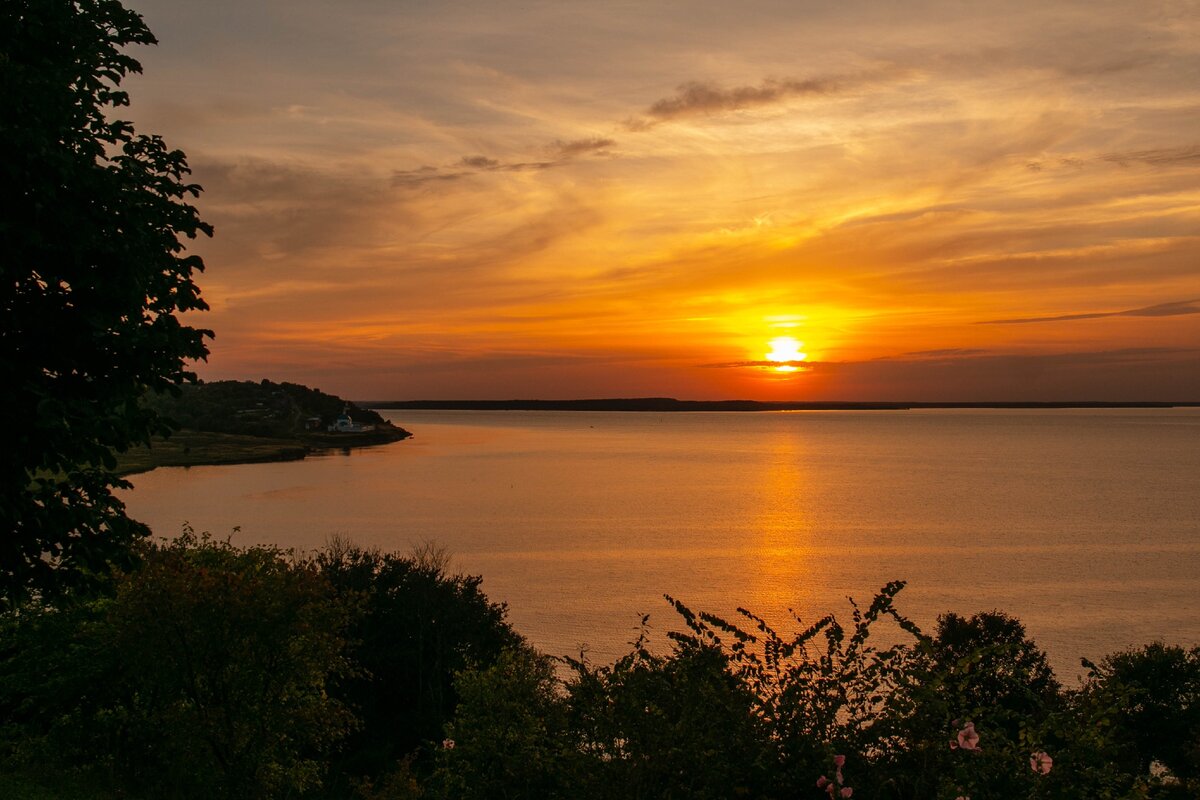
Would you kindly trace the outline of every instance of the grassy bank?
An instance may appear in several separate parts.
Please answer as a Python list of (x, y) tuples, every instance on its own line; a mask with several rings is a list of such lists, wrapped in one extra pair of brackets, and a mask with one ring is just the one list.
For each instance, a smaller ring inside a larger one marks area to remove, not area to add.
[(138, 447), (118, 455), (118, 474), (129, 475), (149, 471), (160, 466), (187, 466), (271, 462), (303, 459), (311, 450), (297, 440), (185, 430), (176, 432), (168, 439), (156, 438), (151, 447)]
[(309, 454), (323, 450), (381, 445), (408, 438), (411, 434), (399, 428), (390, 427), (359, 433), (309, 433), (286, 438), (187, 430), (176, 431), (169, 439), (156, 438), (151, 447), (137, 447), (117, 456), (117, 474), (132, 475), (165, 466), (191, 466), (254, 463), (300, 460)]

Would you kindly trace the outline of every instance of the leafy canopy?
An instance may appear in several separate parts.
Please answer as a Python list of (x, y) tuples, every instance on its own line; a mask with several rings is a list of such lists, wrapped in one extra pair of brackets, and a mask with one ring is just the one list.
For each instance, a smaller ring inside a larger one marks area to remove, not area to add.
[(17, 601), (29, 593), (67, 590), (128, 557), (128, 544), (147, 533), (145, 527), (128, 519), (112, 490), (123, 483), (112, 475), (113, 454), (166, 429), (162, 420), (137, 402), (146, 390), (163, 392), (195, 377), (185, 369), (186, 361), (206, 358), (208, 331), (183, 325), (175, 314), (207, 308), (192, 277), (204, 268), (200, 257), (185, 254), (181, 239), (212, 232), (187, 201), (197, 195), (183, 152), (169, 149), (160, 137), (137, 134), (130, 123), (112, 115), (129, 101), (119, 83), (141, 65), (122, 48), (156, 41), (139, 16), (114, 0), (6, 0), (0, 7), (0, 138), (6, 145), (0, 168), (0, 406), (6, 430), (0, 466), (0, 603)]

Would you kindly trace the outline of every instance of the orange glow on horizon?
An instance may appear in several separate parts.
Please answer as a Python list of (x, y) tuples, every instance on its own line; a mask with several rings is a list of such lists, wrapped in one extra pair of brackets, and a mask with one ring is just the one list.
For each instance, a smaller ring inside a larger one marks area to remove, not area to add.
[[(182, 4), (156, 4), (177, 46), (163, 48), (138, 84), (133, 123), (192, 153), (202, 215), (218, 232), (193, 244), (208, 266), (200, 285), (212, 310), (192, 320), (217, 332), (200, 377), (289, 380), (364, 399), (655, 397), (776, 400), (1152, 400), (1200, 398), (1200, 194), (1194, 137), (1197, 115), (1191, 67), (1200, 53), (1187, 13), (1149, 17), (1137, 4), (1105, 9), (1105, 27), (1045, 4), (1002, 18), (970, 4), (947, 20), (938, 3), (919, 3), (899, 20), (889, 3), (873, 0), (850, 11), (831, 9), (816, 26), (800, 3), (772, 15), (694, 15), (682, 25), (669, 14), (581, 12), (578, 25), (561, 25), (553, 5), (531, 4), (517, 15), (494, 3), (460, 26), (440, 3), (368, 15), (329, 15), (264, 51), (265, 28), (186, 24)], [(1005, 59), (963, 59), (961, 49), (982, 31), (1012, 45)], [(1118, 72), (1089, 55), (1108, 51), (1110, 30), (1130, 31)], [(328, 36), (362, 44), (318, 60)], [(231, 59), (194, 59), (214, 36)], [(1068, 32), (1087, 46), (1046, 58)], [(560, 47), (540, 48), (538, 32), (554, 28)], [(696, 41), (713, 42), (710, 62), (695, 61)], [(413, 47), (390, 47), (393, 30), (409, 31)], [(825, 85), (812, 65), (823, 63), (842, 77)], [(379, 74), (411, 75), (412, 81), (379, 81)]]

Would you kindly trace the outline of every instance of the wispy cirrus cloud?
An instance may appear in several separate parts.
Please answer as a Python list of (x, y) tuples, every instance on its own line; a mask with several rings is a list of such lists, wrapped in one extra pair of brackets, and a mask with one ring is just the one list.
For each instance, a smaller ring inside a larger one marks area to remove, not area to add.
[(458, 161), (446, 167), (424, 166), (415, 169), (394, 171), (392, 175), (392, 185), (398, 187), (413, 187), (436, 181), (451, 181), (481, 173), (538, 171), (563, 166), (580, 157), (591, 155), (598, 156), (609, 155), (616, 141), (608, 138), (592, 137), (570, 140), (555, 140), (541, 148), (547, 155), (542, 160), (505, 161), (480, 154), (464, 156)]
[(710, 81), (689, 81), (679, 85), (675, 94), (655, 101), (643, 112), (643, 116), (630, 118), (624, 124), (630, 131), (643, 131), (662, 123), (697, 116), (711, 115), (772, 105), (796, 98), (837, 95), (890, 78), (904, 77), (909, 72), (902, 70), (888, 73), (883, 72), (801, 78), (767, 78), (759, 84), (724, 87)]
[(757, 86), (741, 86), (729, 88), (722, 88), (710, 83), (694, 81), (680, 85), (676, 95), (655, 101), (645, 112), (648, 116), (661, 120), (665, 120), (700, 113), (710, 113), (771, 104), (793, 96), (827, 94), (837, 89), (839, 84), (836, 78), (811, 78), (802, 80), (794, 79), (767, 79)]
[(557, 160), (565, 160), (584, 155), (607, 155), (617, 143), (614, 139), (599, 137), (591, 137), (564, 141), (558, 139), (546, 146)]
[(480, 155), (475, 156), (465, 156), (460, 160), (459, 164), (463, 166), (483, 170), (488, 170), (498, 168), (502, 164), (497, 160)]
[(1121, 167), (1127, 167), (1134, 164), (1163, 168), (1176, 167), (1200, 167), (1200, 145), (1177, 146), (1133, 151), (1108, 152), (1087, 160), (1071, 156), (1063, 156), (1050, 160), (1032, 160), (1025, 165), (1028, 169), (1035, 172), (1041, 172), (1049, 168), (1057, 167), (1079, 170), (1090, 165), (1115, 164)]
[(1125, 166), (1131, 163), (1139, 163), (1151, 166), (1200, 165), (1200, 145), (1191, 145), (1181, 147), (1152, 149), (1135, 151), (1109, 153), (1101, 156), (1102, 160)]
[(987, 354), (988, 351), (977, 348), (943, 348), (909, 352), (900, 354), (897, 358), (910, 359), (962, 358), (963, 357), (973, 357)]
[(1083, 320), (1114, 317), (1161, 317), (1200, 314), (1200, 299), (1197, 300), (1175, 301), (1140, 308), (1110, 312), (1097, 312), (1079, 313), (1050, 316), (1001, 319), (981, 321), (976, 324), (1018, 324)]
[(391, 184), (396, 187), (414, 187), (437, 181), (453, 181), (469, 175), (474, 174), (475, 170), (444, 171), (438, 167), (426, 165), (415, 169), (394, 171), (392, 175)]

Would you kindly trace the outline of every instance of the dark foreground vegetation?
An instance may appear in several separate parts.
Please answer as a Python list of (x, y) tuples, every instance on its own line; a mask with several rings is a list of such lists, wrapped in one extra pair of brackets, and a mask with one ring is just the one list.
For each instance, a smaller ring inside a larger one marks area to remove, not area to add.
[[(921, 632), (892, 606), (902, 583), (889, 584), (867, 608), (852, 607), (848, 623), (827, 616), (784, 635), (746, 611), (735, 624), (672, 602), (682, 624), (657, 650), (642, 636), (611, 666), (542, 656), (527, 645), (479, 590), (479, 579), (450, 574), (435, 550), (405, 557), (336, 544), (304, 558), (269, 547), (244, 548), (187, 532), (175, 542), (143, 545), (135, 568), (114, 574), (103, 593), (23, 604), (0, 620), (0, 794), (6, 797), (177, 798), (714, 798), (1189, 798), (1200, 793), (1200, 651), (1155, 644), (1101, 660), (1079, 687), (1064, 689), (1018, 621), (999, 613), (942, 616), (932, 636)], [(895, 645), (875, 646), (881, 624)]]

